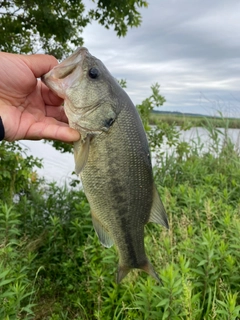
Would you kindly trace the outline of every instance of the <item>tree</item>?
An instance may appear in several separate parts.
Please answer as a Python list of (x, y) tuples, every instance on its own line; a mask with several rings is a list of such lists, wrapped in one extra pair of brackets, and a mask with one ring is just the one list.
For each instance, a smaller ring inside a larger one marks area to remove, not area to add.
[(96, 7), (87, 11), (85, 5), (86, 0), (2, 0), (0, 3), (0, 50), (8, 52), (23, 53), (31, 53), (44, 52), (55, 55), (59, 60), (66, 55), (76, 47), (83, 45), (83, 39), (81, 35), (83, 28), (87, 26), (91, 21), (96, 20), (108, 30), (112, 25), (118, 37), (125, 36), (129, 27), (136, 27), (140, 25), (141, 21), (141, 16), (138, 9), (142, 7), (147, 7), (147, 1), (143, 0), (92, 0)]

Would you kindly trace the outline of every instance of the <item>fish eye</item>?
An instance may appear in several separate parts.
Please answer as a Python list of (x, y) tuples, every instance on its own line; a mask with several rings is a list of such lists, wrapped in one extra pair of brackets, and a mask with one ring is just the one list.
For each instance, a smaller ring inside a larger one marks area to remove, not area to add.
[(88, 71), (90, 78), (95, 79), (99, 76), (99, 70), (97, 68), (93, 67), (90, 69), (89, 68), (89, 73)]

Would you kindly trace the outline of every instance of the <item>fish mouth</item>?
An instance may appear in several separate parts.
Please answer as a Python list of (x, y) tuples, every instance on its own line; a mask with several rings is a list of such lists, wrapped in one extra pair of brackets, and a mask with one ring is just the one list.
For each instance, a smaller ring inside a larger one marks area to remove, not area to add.
[[(79, 47), (75, 52), (62, 62), (41, 77), (41, 81), (61, 98), (65, 98), (65, 93), (67, 88), (71, 86), (80, 76), (82, 72), (82, 68), (81, 66), (85, 56), (90, 54), (87, 48), (83, 47)], [(77, 72), (75, 72), (76, 70), (77, 68)]]
[(79, 47), (75, 52), (62, 62), (58, 65), (53, 68), (50, 72), (45, 75), (47, 75), (50, 73), (53, 78), (56, 79), (63, 79), (71, 74), (75, 69), (83, 60), (85, 56), (89, 54), (88, 49), (84, 47)]

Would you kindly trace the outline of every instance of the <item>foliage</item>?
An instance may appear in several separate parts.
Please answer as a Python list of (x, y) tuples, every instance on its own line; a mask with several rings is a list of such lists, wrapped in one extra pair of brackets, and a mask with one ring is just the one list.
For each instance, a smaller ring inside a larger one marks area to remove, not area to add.
[(126, 79), (120, 79), (118, 80), (117, 80), (119, 84), (122, 88), (127, 88), (127, 83)]
[(225, 126), (226, 122), (228, 122), (228, 128), (236, 128), (240, 129), (240, 119), (238, 118), (230, 118), (226, 119), (220, 112), (217, 116), (210, 116), (212, 117), (201, 115), (196, 115), (198, 116), (187, 114), (178, 114), (173, 112), (169, 113), (165, 113), (163, 110), (160, 114), (154, 110), (153, 111), (150, 116), (150, 125), (154, 125), (160, 121), (165, 122), (172, 126), (172, 125), (183, 126), (188, 127), (190, 123), (190, 125), (196, 127), (204, 127), (208, 125), (210, 119), (211, 124), (215, 126), (220, 128), (224, 126)]
[(130, 1), (128, 0), (118, 1), (114, 0), (110, 1), (103, 1), (99, 0), (92, 2), (97, 2), (97, 9), (92, 9), (89, 13), (90, 17), (96, 20), (106, 28), (109, 29), (110, 25), (114, 25), (114, 30), (117, 34), (117, 36), (125, 36), (128, 30), (128, 26), (133, 27), (139, 26), (141, 22), (141, 14), (137, 11), (136, 7), (147, 7), (148, 5), (147, 1), (141, 0)]
[[(189, 320), (214, 319), (219, 320), (240, 319), (240, 249), (239, 245), (240, 231), (240, 165), (239, 152), (229, 139), (227, 123), (224, 131), (217, 129), (209, 122), (205, 128), (209, 136), (208, 149), (202, 142), (200, 136), (196, 140), (183, 143), (180, 139), (180, 132), (174, 127), (162, 125), (162, 136), (149, 135), (151, 145), (162, 146), (155, 148), (154, 159), (157, 164), (154, 170), (156, 183), (169, 216), (170, 227), (169, 231), (155, 224), (147, 224), (145, 241), (148, 254), (162, 281), (161, 285), (144, 273), (136, 271), (130, 273), (119, 286), (114, 282), (117, 264), (117, 254), (115, 248), (104, 249), (93, 231), (88, 204), (80, 187), (72, 189), (29, 179), (36, 160), (31, 158), (29, 168), (24, 154), (20, 157), (17, 145), (4, 143), (0, 145), (1, 163), (0, 228), (0, 319), (67, 320), (71, 319), (142, 320), (154, 319)], [(14, 189), (11, 188), (9, 174), (20, 178), (15, 180)], [(28, 174), (21, 174), (25, 169)], [(163, 153), (163, 143), (166, 149)], [(1, 174), (5, 170), (8, 174)]]
[(152, 95), (144, 100), (141, 104), (137, 105), (136, 107), (141, 117), (144, 127), (147, 132), (150, 130), (149, 123), (149, 119), (152, 112), (155, 107), (157, 107), (162, 106), (165, 101), (166, 101), (164, 97), (159, 93), (160, 89), (160, 85), (157, 83), (151, 86), (152, 94)]
[(42, 165), (40, 160), (36, 159), (32, 156), (26, 156), (23, 149), (19, 144), (15, 143), (10, 144), (4, 141), (0, 144), (0, 184), (5, 186), (0, 189), (0, 199), (8, 199), (11, 203), (14, 197), (18, 198), (21, 195), (29, 193), (29, 188), (39, 184), (39, 179), (36, 173), (33, 169), (36, 166), (40, 168)]
[(0, 204), (0, 262), (0, 318), (12, 320), (19, 319), (32, 319), (34, 303), (33, 302), (33, 295), (35, 291), (34, 282), (28, 275), (32, 268), (31, 264), (36, 254), (26, 251), (26, 242), (23, 237), (20, 237), (21, 233), (21, 229), (19, 228), (20, 220), (20, 214), (16, 212), (12, 206), (9, 206), (1, 201)]
[[(171, 124), (171, 125), (161, 119), (160, 117), (155, 121), (154, 126), (150, 126), (150, 122), (152, 113), (155, 107), (159, 107), (163, 105), (166, 100), (160, 93), (160, 85), (157, 83), (151, 86), (152, 92), (151, 96), (143, 101), (141, 104), (136, 106), (137, 109), (142, 120), (143, 125), (146, 132), (151, 150), (155, 152), (164, 143), (170, 147), (177, 144), (179, 140), (180, 135), (180, 131), (175, 127), (175, 123)], [(187, 130), (190, 126), (182, 126), (180, 130)]]
[(127, 0), (115, 1), (116, 0), (95, 1), (91, 1), (95, 4), (93, 9), (86, 10), (86, 1), (80, 0), (5, 0), (0, 2), (0, 50), (8, 52), (25, 53), (35, 53), (40, 50), (53, 55), (60, 59), (73, 51), (73, 48), (83, 44), (83, 39), (81, 35), (83, 28), (94, 20), (108, 29), (112, 25), (118, 36), (125, 36), (129, 27), (136, 27), (140, 25), (141, 21), (141, 16), (137, 8), (147, 7), (147, 2), (143, 0), (135, 0), (131, 1)]

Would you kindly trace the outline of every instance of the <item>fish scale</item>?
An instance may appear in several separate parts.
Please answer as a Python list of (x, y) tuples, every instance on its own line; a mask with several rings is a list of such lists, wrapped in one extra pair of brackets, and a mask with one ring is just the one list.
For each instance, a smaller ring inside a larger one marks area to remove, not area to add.
[[(134, 257), (145, 257), (144, 247), (138, 245), (143, 241), (142, 231), (134, 227), (137, 225), (143, 225), (148, 221), (152, 203), (152, 179), (151, 164), (147, 156), (149, 153), (147, 146), (147, 142), (140, 144), (138, 139), (136, 121), (135, 117), (131, 118), (129, 115), (129, 109), (120, 113), (117, 120), (109, 132), (98, 136), (91, 145), (88, 158), (89, 160), (81, 174), (82, 181), (86, 195), (92, 205), (91, 210), (97, 215), (104, 225), (107, 230), (111, 230), (111, 236), (114, 242), (118, 244), (120, 256), (120, 264), (124, 261), (128, 261), (128, 267), (137, 267)], [(128, 143), (124, 138), (128, 128), (131, 127), (134, 139), (130, 139)], [(99, 178), (95, 173), (101, 172), (101, 187), (96, 190), (92, 190), (92, 184), (99, 184)], [(133, 243), (133, 249), (129, 255), (127, 243)], [(118, 124), (119, 122), (125, 124), (123, 130)], [(109, 147), (109, 143), (112, 147), (117, 145), (117, 149)], [(120, 136), (124, 137), (119, 143)], [(106, 167), (106, 155), (108, 164)], [(129, 241), (129, 237), (135, 241)], [(127, 167), (124, 163), (128, 163)]]
[(133, 104), (128, 96), (111, 75), (101, 61), (91, 55), (86, 48), (78, 48), (75, 53), (42, 77), (42, 81), (57, 94), (65, 100), (64, 107), (69, 120), (69, 125), (80, 132), (82, 138), (74, 144), (75, 168), (76, 173), (80, 175), (85, 193), (90, 205), (93, 224), (100, 241), (104, 246), (109, 247), (115, 244), (119, 252), (118, 283), (134, 268), (142, 269), (159, 281), (159, 278), (146, 256), (144, 245), (144, 227), (147, 222), (154, 222), (163, 225), (168, 228), (168, 223), (166, 213), (154, 184), (150, 154), (147, 139), (139, 116)]

